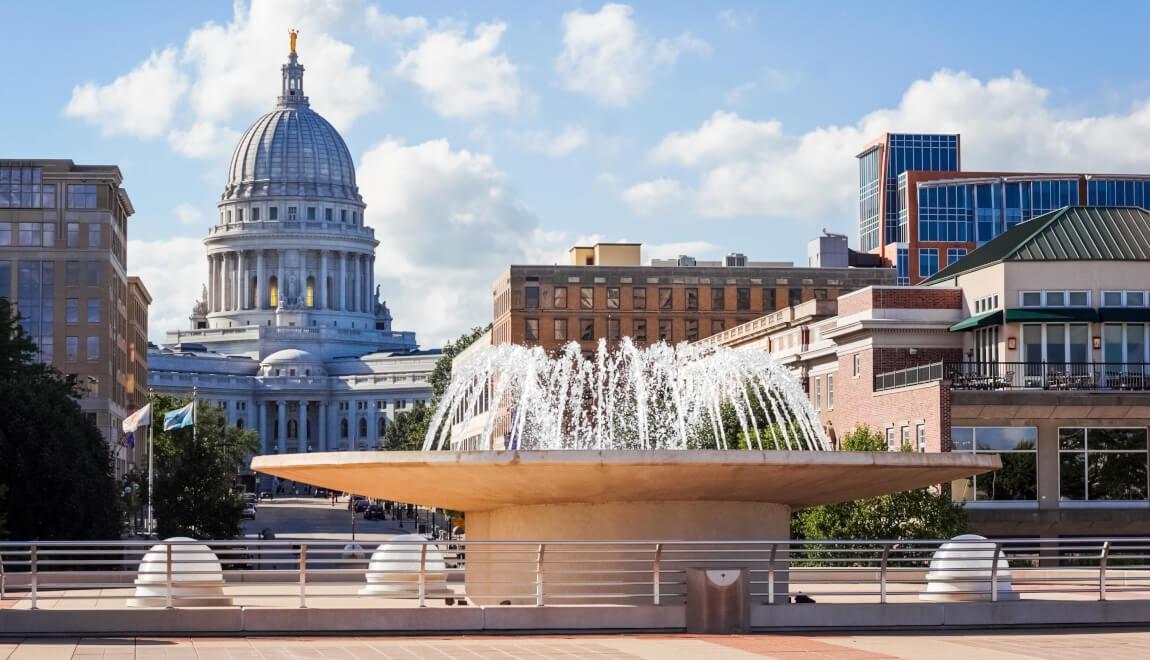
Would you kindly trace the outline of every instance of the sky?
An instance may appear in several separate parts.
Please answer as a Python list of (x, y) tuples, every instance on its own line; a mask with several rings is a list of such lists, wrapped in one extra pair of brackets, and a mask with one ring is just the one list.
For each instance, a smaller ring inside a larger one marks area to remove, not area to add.
[(254, 0), (232, 3), (62, 2), (9, 4), (0, 25), (6, 63), (0, 76), (0, 158), (70, 158), (81, 164), (119, 164), (136, 211), (129, 225), (128, 273), (141, 275), (154, 297), (149, 330), (153, 340), (182, 327), (207, 275), (202, 240), (215, 218), (229, 157), (242, 130), (274, 105), (291, 28), (300, 29), (298, 49), (311, 105), (341, 130), (357, 164), (358, 182), (378, 240), (376, 275), (399, 329), (415, 330), (423, 347), (433, 347), (491, 319), (490, 284), (509, 263), (562, 263), (571, 244), (599, 241), (642, 241), (645, 259), (689, 255), (708, 259), (739, 251), (756, 260), (805, 262), (805, 243), (825, 228), (857, 237), (857, 152), (883, 131), (960, 132), (965, 169), (1150, 173), (1150, 78), (1138, 50), (1150, 18), (1150, 3), (1108, 2), (1104, 11), (1085, 11), (1080, 2), (757, 2), (384, 2), (377, 0)]

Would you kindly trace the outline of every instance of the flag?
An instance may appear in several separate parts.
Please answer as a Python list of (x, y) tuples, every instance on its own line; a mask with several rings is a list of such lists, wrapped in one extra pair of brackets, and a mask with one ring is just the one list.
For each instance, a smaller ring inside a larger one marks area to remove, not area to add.
[(139, 409), (123, 420), (122, 425), (122, 431), (126, 433), (132, 433), (140, 426), (151, 423), (151, 404), (149, 403)]
[(163, 429), (166, 430), (178, 429), (194, 425), (194, 408), (195, 404), (194, 401), (185, 406), (171, 412), (165, 413), (164, 420)]
[(128, 432), (124, 439), (127, 447), (131, 449), (135, 448), (135, 432)]

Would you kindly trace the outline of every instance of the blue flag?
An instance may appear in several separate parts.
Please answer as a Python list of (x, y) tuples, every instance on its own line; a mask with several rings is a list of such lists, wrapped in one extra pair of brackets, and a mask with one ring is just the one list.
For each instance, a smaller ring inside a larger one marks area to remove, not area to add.
[(135, 449), (135, 436), (134, 432), (130, 432), (124, 435), (124, 442), (128, 448)]
[(194, 401), (183, 407), (165, 414), (164, 419), (163, 430), (169, 430), (183, 428), (194, 425)]

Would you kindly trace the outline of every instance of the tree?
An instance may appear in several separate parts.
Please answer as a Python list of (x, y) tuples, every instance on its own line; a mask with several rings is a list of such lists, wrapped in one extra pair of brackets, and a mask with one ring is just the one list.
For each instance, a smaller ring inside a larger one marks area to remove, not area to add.
[(454, 341), (446, 344), (433, 369), (430, 379), (432, 387), (432, 399), (429, 405), (417, 405), (411, 410), (398, 413), (386, 430), (384, 436), (384, 449), (389, 450), (420, 450), (428, 433), (433, 415), (451, 382), (452, 372), (452, 360), (470, 346), (492, 327), (489, 323), (486, 327), (474, 327)]
[(223, 416), (205, 402), (198, 402), (195, 413), (195, 429), (189, 427), (167, 431), (162, 430), (164, 413), (186, 405), (187, 401), (168, 396), (152, 394), (155, 461), (154, 506), (158, 532), (161, 537), (184, 536), (203, 539), (224, 539), (239, 536), (243, 503), (234, 491), (234, 479), (247, 456), (258, 449), (257, 432), (228, 426)]
[(120, 500), (109, 447), (93, 420), (78, 405), (82, 394), (74, 378), (38, 361), (36, 345), (20, 326), (12, 304), (0, 298), (0, 399), (5, 411), (0, 417), (0, 489), (6, 490), (0, 509), (8, 537), (24, 540), (77, 540), (119, 538), (122, 528)]
[[(855, 540), (899, 540), (949, 538), (964, 533), (967, 528), (966, 515), (962, 508), (950, 501), (949, 493), (929, 488), (924, 488), (854, 501), (815, 507), (796, 512), (792, 517), (792, 536), (797, 539), (824, 540), (834, 539)], [(866, 426), (859, 426), (843, 437), (843, 451), (886, 451), (886, 443), (879, 433)], [(810, 546), (807, 557), (816, 560), (823, 556), (822, 549), (833, 550), (828, 546)]]

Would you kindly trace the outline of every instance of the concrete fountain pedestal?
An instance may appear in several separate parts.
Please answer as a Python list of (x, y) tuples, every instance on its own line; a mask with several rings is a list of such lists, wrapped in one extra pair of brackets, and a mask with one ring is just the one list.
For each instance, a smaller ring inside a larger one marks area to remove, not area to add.
[[(465, 511), (468, 541), (580, 542), (625, 541), (747, 541), (788, 539), (791, 509), (840, 502), (928, 486), (997, 469), (1001, 462), (996, 455), (943, 453), (698, 450), (553, 450), (549, 451), (490, 451), (342, 452), (259, 456), (253, 459), (252, 470), (316, 486), (402, 502)], [(503, 569), (506, 560), (528, 561), (537, 550), (536, 543), (512, 543), (481, 553), (472, 547), (466, 562), (467, 594), (475, 603), (534, 602), (536, 586), (534, 574), (512, 574)], [(579, 564), (551, 556), (544, 562), (547, 602), (563, 595), (565, 577), (580, 573)], [(604, 570), (627, 566), (627, 553), (601, 556), (597, 565)], [(684, 565), (693, 559), (689, 553), (676, 558)]]

